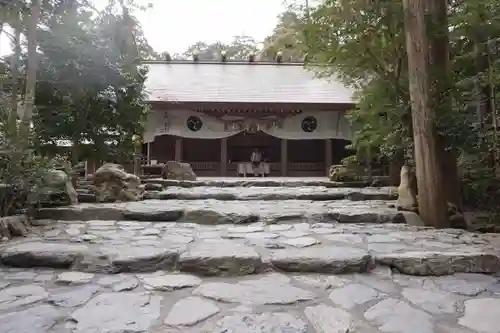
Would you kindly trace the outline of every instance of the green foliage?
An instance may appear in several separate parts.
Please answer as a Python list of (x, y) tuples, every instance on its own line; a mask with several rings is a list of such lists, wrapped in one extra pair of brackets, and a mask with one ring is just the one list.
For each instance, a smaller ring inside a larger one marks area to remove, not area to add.
[(220, 60), (222, 51), (226, 52), (227, 58), (233, 60), (247, 60), (250, 54), (254, 54), (258, 51), (257, 43), (254, 38), (243, 35), (241, 36), (235, 36), (232, 42), (228, 44), (220, 42), (217, 42), (209, 44), (204, 42), (198, 42), (192, 45), (186, 50), (181, 58), (187, 58), (191, 59), (196, 52), (200, 61)]
[(278, 53), (281, 52), (283, 57), (286, 61), (302, 61), (305, 55), (305, 49), (304, 36), (302, 30), (302, 22), (300, 17), (296, 12), (301, 10), (298, 8), (290, 8), (278, 17), (278, 23), (271, 35), (264, 40), (263, 47), (260, 53), (261, 58), (269, 60), (275, 59)]
[(404, 28), (401, 2), (385, 0), (375, 2), (343, 0), (325, 0), (308, 12), (303, 12), (301, 17), (303, 33), (302, 37), (307, 51), (309, 68), (319, 76), (336, 76), (346, 84), (358, 88), (356, 109), (349, 111), (347, 115), (355, 131), (355, 135), (352, 146), (357, 152), (358, 158), (362, 160), (371, 155), (390, 156), (400, 150), (405, 150), (409, 156), (412, 150), (411, 139), (412, 135), (410, 114)]
[(34, 155), (31, 144), (32, 140), (31, 136), (27, 138), (21, 135), (19, 124), (12, 120), (9, 116), (9, 110), (2, 106), (0, 116), (0, 132), (2, 136), (0, 140), (0, 216), (6, 216), (22, 212), (28, 207), (27, 196), (39, 187), (43, 174), (53, 167), (52, 161)]
[(40, 55), (40, 68), (35, 100), (38, 112), (34, 116), (35, 129), (38, 146), (57, 145), (63, 142), (70, 142), (73, 147), (72, 152), (74, 162), (78, 161), (84, 154), (96, 160), (119, 157), (124, 158), (132, 153), (132, 136), (142, 133), (142, 124), (147, 110), (144, 86), (147, 70), (137, 64), (140, 51), (128, 32), (136, 29), (135, 22), (128, 14), (118, 15), (108, 10), (96, 18), (92, 18), (91, 12), (76, 8), (66, 8), (64, 12), (47, 21), (49, 29), (39, 31), (39, 48), (44, 53)]

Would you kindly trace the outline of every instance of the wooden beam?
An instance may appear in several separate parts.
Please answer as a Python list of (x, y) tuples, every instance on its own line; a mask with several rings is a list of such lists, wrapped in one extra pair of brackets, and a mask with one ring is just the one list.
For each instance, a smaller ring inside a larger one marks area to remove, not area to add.
[(287, 142), (289, 142), (285, 139), (281, 139), (281, 176), (285, 177), (286, 175), (287, 177), (288, 155), (288, 147)]
[(228, 161), (227, 150), (227, 138), (223, 138), (221, 139), (220, 150), (221, 148), (220, 155), (220, 173), (221, 177), (223, 177), (227, 176), (227, 165)]
[(175, 143), (175, 161), (179, 161), (178, 162), (182, 161), (182, 154), (183, 156), (182, 150), (183, 146), (182, 143), (182, 139), (181, 137), (177, 137)]
[(325, 173), (327, 177), (329, 174), (329, 169), (332, 164), (332, 139), (325, 139)]

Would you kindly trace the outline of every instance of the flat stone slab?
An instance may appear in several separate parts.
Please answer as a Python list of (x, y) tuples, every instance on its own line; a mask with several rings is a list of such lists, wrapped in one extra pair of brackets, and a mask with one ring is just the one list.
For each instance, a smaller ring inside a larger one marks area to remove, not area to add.
[(51, 332), (54, 325), (60, 320), (65, 318), (64, 313), (51, 305), (42, 304), (23, 310), (2, 314), (0, 316), (0, 333), (40, 333)]
[(207, 298), (228, 303), (238, 303), (254, 305), (282, 305), (291, 304), (316, 298), (315, 294), (303, 289), (298, 288), (289, 284), (290, 280), (284, 276), (275, 274), (271, 274), (263, 277), (232, 283), (215, 282), (203, 284), (194, 290), (193, 293)]
[(302, 200), (325, 201), (341, 200), (343, 199), (359, 201), (376, 200), (397, 200), (397, 189), (392, 187), (370, 188), (330, 188), (322, 186), (294, 187), (263, 187), (259, 186), (251, 187), (218, 187), (200, 186), (191, 188), (173, 187), (168, 187), (167, 189), (156, 194), (157, 199), (168, 200), (176, 199), (179, 200), (199, 200), (212, 199), (224, 201), (231, 201), (238, 200), (242, 201), (257, 200), (270, 200), (274, 201), (279, 200)]
[(213, 302), (196, 297), (188, 297), (177, 302), (172, 308), (165, 320), (165, 324), (169, 326), (192, 326), (206, 319), (215, 315), (220, 312), (220, 308)]
[[(241, 276), (275, 269), (280, 271), (340, 274), (365, 272), (377, 267), (388, 267), (405, 274), (427, 276), (440, 276), (458, 273), (500, 273), (500, 258), (490, 244), (488, 236), (459, 230), (436, 230), (399, 224), (361, 224), (301, 223), (268, 225), (262, 222), (238, 226), (230, 224), (212, 226), (192, 223), (177, 223), (93, 220), (89, 221), (57, 221), (34, 229), (37, 235), (5, 243), (0, 246), (0, 264), (15, 267), (43, 267), (69, 269), (78, 272), (60, 275), (58, 284), (75, 285), (86, 283), (92, 276), (84, 273), (126, 273), (163, 271), (167, 272), (178, 271), (203, 276)], [(184, 283), (174, 276), (150, 281), (151, 289), (176, 289), (194, 282), (188, 278)], [(451, 280), (443, 284), (452, 292), (456, 289), (466, 290), (468, 294), (479, 294), (484, 287), (482, 282), (463, 282)], [(130, 281), (117, 289), (127, 289), (137, 283)], [(464, 288), (460, 283), (465, 283), (468, 287)]]
[(500, 272), (500, 260), (499, 256), (491, 251), (482, 251), (478, 249), (458, 248), (456, 250), (411, 252), (407, 252), (387, 254), (383, 254), (376, 257), (379, 262), (396, 269), (400, 272), (405, 274), (426, 276), (435, 275), (433, 276), (448, 275), (456, 273), (495, 273)]
[(133, 293), (105, 293), (97, 296), (84, 306), (71, 314), (71, 318), (75, 323), (73, 332), (147, 332), (150, 328), (160, 316), (160, 304), (162, 297), (141, 293), (135, 292)]
[(336, 200), (332, 201), (280, 200), (225, 201), (212, 199), (202, 200), (158, 200), (152, 199), (139, 202), (121, 203), (81, 204), (74, 206), (41, 209), (38, 218), (43, 219), (71, 220), (75, 221), (102, 220), (125, 220), (167, 222), (187, 222), (211, 225), (224, 224), (244, 224), (261, 221), (271, 224), (275, 223), (312, 221), (316, 222), (365, 223), (405, 223), (408, 213), (402, 213), (389, 206), (395, 202), (378, 200), (364, 201)]
[(257, 253), (253, 247), (243, 245), (226, 241), (218, 242), (207, 241), (193, 244), (189, 249), (180, 256), (179, 263), (179, 267), (181, 271), (191, 272), (211, 276), (242, 275), (246, 275), (256, 273), (260, 271), (262, 264), (261, 256)]
[(6, 265), (22, 267), (41, 267), (64, 268), (68, 268), (72, 266), (79, 260), (88, 254), (88, 247), (84, 245), (76, 244), (53, 243), (37, 241), (25, 242), (9, 246), (0, 252), (0, 262)]
[(276, 250), (271, 253), (270, 261), (273, 266), (281, 270), (289, 272), (313, 272), (339, 274), (358, 272), (361, 273), (367, 271), (371, 262), (371, 257), (368, 251), (358, 248), (334, 246), (324, 246), (320, 247), (297, 249), (288, 249)]
[(481, 333), (493, 333), (498, 331), (498, 314), (500, 310), (500, 298), (478, 298), (465, 301), (465, 309), (464, 316), (459, 319), (459, 324)]
[(277, 332), (296, 333), (304, 333), (309, 332), (310, 326), (303, 320), (299, 317), (288, 313), (280, 312), (274, 313), (254, 314), (242, 315), (240, 314), (228, 316), (221, 319), (216, 325), (214, 332), (220, 333), (227, 332), (250, 333), (273, 333)]

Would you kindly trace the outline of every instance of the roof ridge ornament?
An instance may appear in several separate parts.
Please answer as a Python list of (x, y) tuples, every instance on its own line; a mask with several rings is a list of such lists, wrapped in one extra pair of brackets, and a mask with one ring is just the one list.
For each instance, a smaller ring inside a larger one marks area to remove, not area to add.
[(226, 50), (221, 50), (220, 52), (221, 60), (222, 62), (226, 62), (227, 58), (227, 54)]
[(277, 63), (281, 63), (283, 60), (283, 55), (282, 51), (278, 51), (276, 55), (276, 61)]
[(250, 63), (255, 62), (255, 60), (256, 56), (254, 52), (250, 52), (248, 55), (248, 60)]
[(192, 57), (194, 62), (198, 62), (199, 60), (199, 52), (198, 50), (194, 50), (192, 53)]

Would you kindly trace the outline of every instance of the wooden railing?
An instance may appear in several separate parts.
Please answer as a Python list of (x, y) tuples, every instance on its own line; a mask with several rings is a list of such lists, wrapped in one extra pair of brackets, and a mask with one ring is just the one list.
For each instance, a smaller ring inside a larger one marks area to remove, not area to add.
[(189, 162), (193, 170), (207, 171), (218, 170), (220, 169), (220, 163), (218, 162)]
[(317, 171), (324, 170), (325, 168), (325, 164), (321, 162), (295, 162), (293, 163), (288, 163), (288, 170), (293, 171)]

